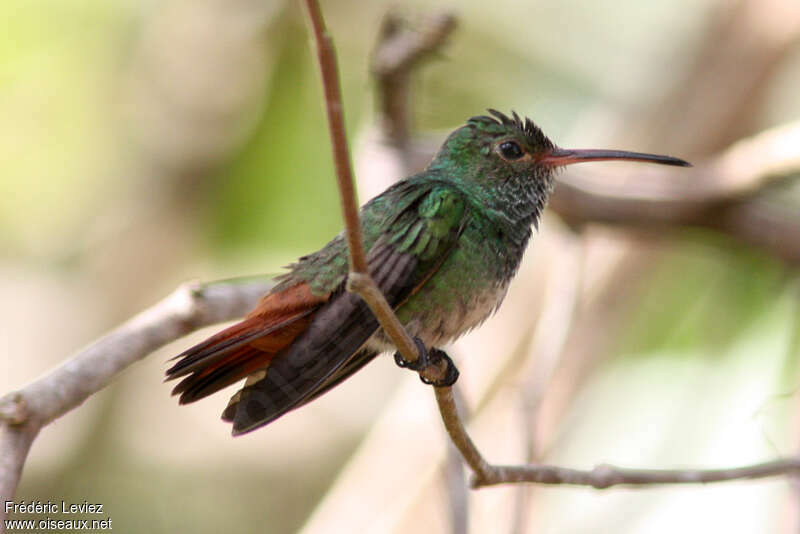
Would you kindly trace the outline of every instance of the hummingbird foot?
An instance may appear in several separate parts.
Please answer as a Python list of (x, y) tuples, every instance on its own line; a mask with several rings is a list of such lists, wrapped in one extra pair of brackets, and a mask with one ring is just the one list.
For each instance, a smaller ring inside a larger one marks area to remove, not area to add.
[(437, 387), (448, 387), (453, 385), (457, 380), (459, 376), (459, 372), (453, 361), (446, 352), (435, 348), (427, 349), (424, 344), (418, 337), (414, 337), (414, 341), (418, 349), (419, 357), (414, 363), (410, 362), (403, 357), (400, 352), (396, 352), (394, 356), (395, 361), (398, 366), (404, 368), (419, 372), (431, 365), (438, 365), (444, 360), (446, 367), (444, 378), (437, 380), (430, 380), (420, 374), (420, 378), (423, 383)]

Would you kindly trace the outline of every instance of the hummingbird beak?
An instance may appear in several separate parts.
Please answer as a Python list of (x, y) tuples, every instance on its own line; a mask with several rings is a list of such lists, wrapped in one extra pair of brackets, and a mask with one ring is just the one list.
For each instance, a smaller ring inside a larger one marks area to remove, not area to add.
[(691, 164), (681, 159), (669, 156), (625, 151), (594, 149), (564, 149), (556, 147), (551, 150), (541, 155), (538, 161), (543, 164), (553, 167), (559, 167), (582, 162), (616, 160), (641, 161), (676, 166), (691, 167)]

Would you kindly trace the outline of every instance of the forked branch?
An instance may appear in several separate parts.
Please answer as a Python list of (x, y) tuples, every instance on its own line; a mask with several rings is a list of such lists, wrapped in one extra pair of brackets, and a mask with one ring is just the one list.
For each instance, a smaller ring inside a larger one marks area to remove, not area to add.
[[(618, 485), (645, 487), (664, 484), (703, 483), (730, 480), (760, 478), (790, 474), (800, 471), (800, 460), (788, 459), (728, 469), (690, 470), (644, 470), (601, 465), (589, 471), (543, 465), (501, 466), (488, 463), (470, 438), (456, 408), (452, 389), (448, 387), (435, 387), (436, 400), (447, 432), (467, 463), (474, 472), (473, 488), (506, 483), (532, 482), (546, 484), (568, 484), (588, 486), (602, 489)], [(358, 293), (367, 303), (404, 358), (412, 362), (418, 359), (416, 347), (366, 270), (366, 265), (358, 263), (365, 257), (363, 245), (342, 115), (342, 108), (335, 54), (332, 41), (325, 28), (323, 17), (316, 0), (306, 0), (318, 54), (339, 187), (351, 258), (351, 271), (348, 282), (348, 290)], [(436, 380), (443, 369), (430, 367), (419, 372), (428, 380)], [(438, 46), (442, 39), (433, 41), (432, 46)], [(418, 48), (411, 46), (417, 55), (422, 53)]]

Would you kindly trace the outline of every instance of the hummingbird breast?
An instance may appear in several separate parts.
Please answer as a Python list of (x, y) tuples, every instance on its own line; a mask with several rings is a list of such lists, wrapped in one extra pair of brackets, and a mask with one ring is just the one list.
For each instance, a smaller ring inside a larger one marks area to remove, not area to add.
[[(419, 337), (427, 347), (439, 347), (450, 342), (479, 325), (498, 309), (506, 294), (510, 282), (518, 267), (530, 234), (530, 223), (522, 239), (517, 238), (510, 240), (485, 220), (473, 220), (465, 228), (454, 249), (436, 272), (424, 285), (395, 311), (411, 336)], [(382, 330), (378, 330), (367, 342), (367, 348), (382, 352), (396, 350)]]

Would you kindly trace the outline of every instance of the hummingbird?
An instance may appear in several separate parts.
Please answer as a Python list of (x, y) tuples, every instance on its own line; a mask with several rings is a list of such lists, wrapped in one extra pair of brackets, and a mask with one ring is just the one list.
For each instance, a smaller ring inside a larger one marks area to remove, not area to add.
[[(396, 183), (361, 207), (360, 216), (369, 272), (421, 352), (416, 366), (395, 354), (399, 366), (417, 369), (435, 359), (445, 359), (446, 376), (434, 386), (449, 386), (459, 377), (456, 367), (441, 347), (478, 326), (501, 305), (553, 188), (556, 171), (564, 166), (587, 161), (628, 160), (689, 167), (686, 161), (668, 156), (625, 151), (559, 148), (530, 120), (489, 109), (489, 114), (470, 118), (465, 125), (453, 131), (425, 170)], [(396, 350), (364, 301), (356, 294), (347, 291), (348, 249), (342, 232), (321, 249), (298, 259), (242, 320), (176, 356), (177, 362), (166, 372), (167, 380), (182, 378), (172, 391), (181, 404), (194, 402), (245, 378), (244, 386), (232, 396), (221, 417), (232, 424), (233, 436), (250, 432), (315, 399), (352, 375), (380, 354)]]

